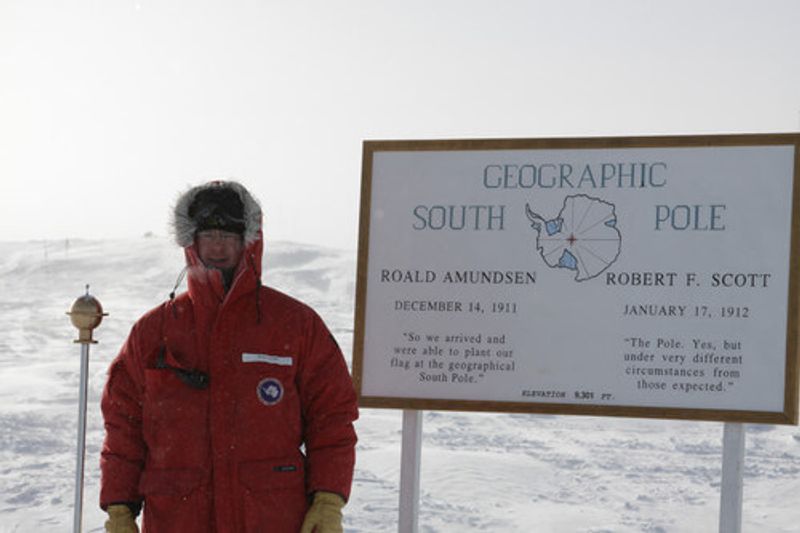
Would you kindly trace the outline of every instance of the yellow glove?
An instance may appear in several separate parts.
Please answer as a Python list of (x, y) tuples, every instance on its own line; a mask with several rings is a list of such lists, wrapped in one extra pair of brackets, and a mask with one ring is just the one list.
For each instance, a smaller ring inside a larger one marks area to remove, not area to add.
[(108, 533), (139, 533), (134, 517), (129, 507), (125, 504), (108, 505), (107, 511), (109, 518), (105, 523), (105, 531)]
[(314, 497), (313, 502), (306, 514), (300, 533), (343, 533), (342, 518), (342, 509), (345, 504), (344, 498), (336, 494), (328, 492), (317, 492)]

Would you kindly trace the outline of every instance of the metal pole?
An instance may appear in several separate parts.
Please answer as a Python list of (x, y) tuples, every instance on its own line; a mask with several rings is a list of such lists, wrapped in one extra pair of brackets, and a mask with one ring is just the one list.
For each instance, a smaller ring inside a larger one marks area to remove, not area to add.
[(741, 423), (725, 423), (724, 427), (720, 515), (720, 524), (719, 529), (720, 533), (741, 533), (742, 527), (743, 479), (743, 475), (745, 448), (745, 426)]
[(92, 337), (93, 330), (101, 323), (102, 317), (106, 316), (99, 301), (89, 294), (89, 285), (86, 285), (86, 293), (74, 302), (69, 313), (72, 324), (79, 330), (79, 338), (73, 342), (81, 344), (81, 358), (79, 400), (78, 434), (75, 487), (73, 533), (80, 533), (82, 525), (82, 517), (86, 424), (88, 382), (89, 346), (97, 342)]
[(403, 421), (401, 457), (400, 491), (399, 506), (399, 533), (417, 533), (418, 529), (421, 453), (422, 421), (422, 412), (417, 410), (403, 410)]
[(81, 364), (79, 398), (78, 433), (75, 490), (73, 532), (80, 533), (82, 526), (82, 518), (85, 452), (86, 422), (88, 381), (89, 344), (81, 344)]

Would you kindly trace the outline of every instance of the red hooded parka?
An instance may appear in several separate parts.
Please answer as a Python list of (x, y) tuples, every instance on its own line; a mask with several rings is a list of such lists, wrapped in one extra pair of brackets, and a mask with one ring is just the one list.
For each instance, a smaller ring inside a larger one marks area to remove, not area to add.
[[(356, 395), (341, 351), (318, 315), (307, 306), (260, 283), (262, 247), (260, 208), (244, 187), (234, 182), (223, 182), (242, 196), (248, 221), (243, 254), (228, 292), (224, 290), (221, 272), (203, 267), (193, 243), (193, 228), (182, 226), (194, 193), (216, 182), (189, 190), (175, 206), (178, 242), (184, 245), (188, 271), (188, 291), (147, 313), (135, 324), (119, 355), (112, 363), (102, 401), (106, 437), (101, 454), (101, 505), (144, 502), (143, 531), (147, 533), (260, 532), (293, 533), (300, 529), (312, 492), (329, 491), (348, 498), (353, 474), (356, 436), (352, 424), (357, 417)], [(206, 373), (209, 386), (196, 389), (183, 381), (175, 368)]]

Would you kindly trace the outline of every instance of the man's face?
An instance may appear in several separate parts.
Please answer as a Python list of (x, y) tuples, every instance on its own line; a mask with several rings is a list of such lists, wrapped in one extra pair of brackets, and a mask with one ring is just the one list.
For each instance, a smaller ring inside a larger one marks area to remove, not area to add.
[(208, 268), (213, 268), (221, 270), (234, 269), (238, 264), (244, 248), (243, 239), (238, 233), (234, 233), (221, 230), (205, 230), (197, 232), (195, 240), (199, 257), (203, 263)]

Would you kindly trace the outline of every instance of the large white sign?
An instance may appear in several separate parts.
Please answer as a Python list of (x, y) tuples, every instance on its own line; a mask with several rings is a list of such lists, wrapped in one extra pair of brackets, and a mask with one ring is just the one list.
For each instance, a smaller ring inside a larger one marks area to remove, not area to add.
[(378, 406), (577, 413), (797, 423), (796, 289), (791, 277), (798, 135), (754, 136), (511, 141), (365, 142), (354, 373), (363, 405)]

